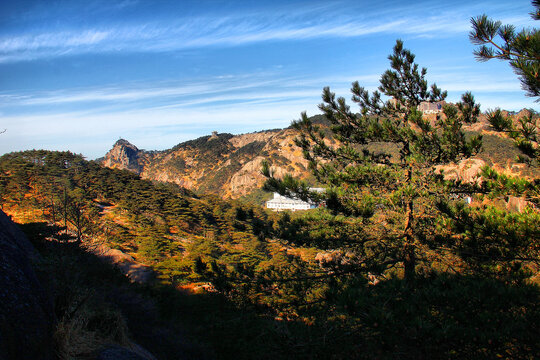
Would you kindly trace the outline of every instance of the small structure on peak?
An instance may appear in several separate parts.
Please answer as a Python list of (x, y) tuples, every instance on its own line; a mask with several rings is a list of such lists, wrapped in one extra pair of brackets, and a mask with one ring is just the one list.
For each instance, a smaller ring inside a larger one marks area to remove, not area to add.
[(216, 131), (212, 131), (212, 133), (209, 139), (207, 140), (209, 141), (215, 139), (219, 138), (218, 137), (218, 132)]
[(125, 146), (137, 149), (138, 150), (136, 146), (132, 144), (127, 140), (122, 138), (119, 138), (115, 143), (113, 146)]
[(430, 102), (424, 101), (426, 102), (421, 102), (419, 106), (418, 105), (418, 110), (423, 112), (423, 114), (435, 114), (439, 113), (443, 111), (443, 107), (446, 101)]

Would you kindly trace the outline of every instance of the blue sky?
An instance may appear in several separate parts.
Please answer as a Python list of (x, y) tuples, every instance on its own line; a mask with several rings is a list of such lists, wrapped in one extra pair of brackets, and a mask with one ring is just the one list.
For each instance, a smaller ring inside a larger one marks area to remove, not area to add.
[(322, 87), (328, 86), (339, 95), (349, 97), (350, 83), (357, 80), (367, 89), (376, 89), (381, 74), (389, 67), (387, 57), (398, 37), (415, 53), (417, 62), (428, 69), (428, 80), (449, 91), (449, 101), (455, 101), (467, 90), (472, 91), (484, 111), (496, 107), (512, 110), (538, 107), (538, 103), (525, 96), (515, 75), (506, 63), (497, 61), (478, 63), (474, 59), (468, 37), (470, 18), (484, 13), (520, 28), (535, 26), (528, 14), (533, 9), (529, 1), (451, 1), (447, 2), (363, 1), (111, 1), (29, 1), (0, 1), (0, 132), (0, 153), (37, 148), (74, 151), (91, 159), (103, 156), (118, 138), (126, 138), (140, 148), (161, 150), (212, 131), (242, 133), (287, 126), (303, 111), (317, 115)]

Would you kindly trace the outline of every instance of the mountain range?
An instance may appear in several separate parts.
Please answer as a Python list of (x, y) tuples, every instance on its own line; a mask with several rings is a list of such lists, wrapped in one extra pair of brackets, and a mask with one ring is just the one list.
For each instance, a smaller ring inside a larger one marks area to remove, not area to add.
[[(277, 176), (289, 173), (297, 177), (306, 179), (310, 177), (307, 161), (303, 158), (301, 150), (294, 144), (294, 139), (298, 133), (291, 127), (283, 129), (276, 129), (237, 135), (226, 133), (216, 133), (181, 143), (170, 149), (159, 151), (145, 151), (124, 139), (118, 140), (104, 157), (98, 160), (105, 167), (132, 171), (145, 179), (162, 182), (171, 182), (198, 193), (214, 194), (224, 198), (240, 198), (255, 199), (259, 202), (270, 196), (261, 190), (265, 180), (261, 172), (261, 163), (265, 159), (269, 162)], [(468, 134), (483, 134), (483, 149), (477, 156), (460, 163), (445, 166), (445, 172), (451, 176), (471, 180), (482, 166), (491, 165), (499, 171), (527, 176), (527, 168), (514, 160), (520, 152), (514, 147), (511, 139), (492, 129), (484, 114), (477, 123), (464, 126)], [(329, 126), (328, 122), (320, 115), (311, 119), (322, 126)], [(525, 114), (527, 110), (512, 115), (504, 112), (515, 121)], [(388, 152), (385, 143), (374, 145)]]
[(307, 162), (303, 159), (301, 150), (295, 146), (293, 140), (296, 135), (294, 129), (271, 130), (239, 135), (224, 133), (216, 133), (179, 144), (171, 149), (163, 151), (145, 151), (123, 139), (118, 140), (101, 161), (105, 167), (128, 170), (137, 173), (143, 178), (163, 182), (172, 182), (188, 189), (203, 193), (212, 193), (225, 198), (237, 198), (251, 194), (261, 188), (265, 179), (261, 173), (261, 164), (264, 159), (268, 159), (278, 175), (288, 173), (304, 178), (308, 176)]

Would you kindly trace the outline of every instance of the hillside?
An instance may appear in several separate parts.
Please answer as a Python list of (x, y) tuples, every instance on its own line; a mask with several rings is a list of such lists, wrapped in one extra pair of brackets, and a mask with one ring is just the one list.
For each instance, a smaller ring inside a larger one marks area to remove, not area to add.
[[(133, 347), (131, 336), (160, 359), (197, 358), (206, 358), (199, 353), (210, 353), (209, 358), (226, 359), (264, 358), (270, 353), (277, 358), (287, 358), (293, 350), (300, 358), (310, 358), (311, 348), (324, 346), (317, 339), (324, 335), (324, 328), (312, 327), (318, 337), (306, 349), (296, 349), (295, 337), (305, 338), (306, 325), (299, 321), (283, 322), (277, 309), (284, 311), (290, 307), (288, 301), (282, 305), (279, 297), (297, 290), (300, 285), (288, 286), (255, 294), (260, 286), (267, 288), (266, 279), (254, 280), (264, 275), (273, 278), (283, 271), (293, 275), (302, 275), (312, 264), (299, 260), (298, 254), (315, 255), (312, 250), (292, 249), (277, 242), (273, 215), (256, 206), (249, 206), (232, 200), (224, 201), (214, 196), (198, 196), (173, 184), (153, 183), (127, 171), (106, 168), (72, 153), (34, 150), (0, 156), (0, 207), (15, 221), (23, 225), (32, 241), (40, 248), (46, 260), (36, 266), (45, 279), (53, 285), (55, 306), (59, 320), (55, 330), (57, 352), (66, 358), (85, 359), (105, 345)], [(128, 262), (153, 269), (157, 277), (153, 280), (141, 281), (125, 271)], [(253, 309), (239, 294), (253, 294), (260, 299)], [(114, 256), (121, 259), (112, 265), (102, 247), (113, 249)], [(302, 295), (307, 299), (317, 295), (315, 290), (305, 291)], [(338, 349), (332, 346), (320, 354), (330, 354)], [(270, 342), (261, 332), (273, 338)]]
[(279, 174), (290, 173), (303, 178), (308, 177), (307, 163), (303, 158), (300, 150), (292, 143), (296, 133), (290, 128), (280, 130), (271, 130), (239, 135), (223, 134), (216, 134), (181, 143), (169, 150), (151, 152), (140, 150), (134, 145), (123, 139), (116, 142), (113, 147), (105, 156), (101, 163), (107, 167), (132, 171), (147, 179), (175, 183), (188, 189), (203, 193), (217, 194), (224, 198), (238, 198), (249, 194), (262, 187), (265, 179), (260, 172), (262, 160), (268, 159)]
[(225, 257), (228, 264), (251, 262), (266, 245), (262, 241), (272, 230), (272, 222), (261, 208), (221, 200), (214, 196), (197, 196), (173, 184), (154, 184), (127, 171), (104, 168), (96, 163), (86, 161), (79, 156), (69, 153), (50, 152), (42, 150), (8, 154), (0, 157), (0, 199), (3, 210), (19, 222), (44, 221), (60, 226), (64, 229), (61, 233), (65, 239), (118, 249), (143, 264), (154, 266), (159, 264), (159, 273), (165, 282), (175, 282), (181, 273), (195, 280), (201, 278), (192, 272), (192, 266), (197, 259)]
[[(307, 163), (304, 159), (300, 149), (293, 143), (297, 133), (293, 128), (286, 128), (239, 135), (234, 135), (225, 133), (209, 135), (181, 143), (170, 149), (162, 151), (147, 151), (139, 149), (128, 141), (123, 139), (118, 140), (100, 162), (106, 167), (131, 171), (146, 179), (164, 182), (171, 182), (201, 194), (214, 194), (224, 198), (240, 198), (262, 192), (261, 188), (265, 180), (261, 173), (261, 162), (265, 159), (269, 161), (277, 176), (288, 173), (300, 178), (308, 178), (310, 174)], [(487, 116), (482, 115), (477, 123), (465, 126), (465, 130), (470, 134), (483, 134), (483, 149), (477, 156), (460, 164), (451, 164), (444, 169), (449, 175), (471, 179), (482, 165), (489, 165), (504, 173), (529, 176), (534, 175), (529, 168), (515, 161), (519, 151), (514, 146), (512, 140), (493, 129), (487, 120)], [(317, 125), (328, 126), (328, 122), (320, 115), (312, 118)], [(524, 110), (511, 116), (514, 122), (527, 112)], [(378, 144), (378, 146), (387, 150), (387, 144)]]
[[(411, 285), (401, 278), (399, 268), (392, 268), (377, 277), (366, 271), (377, 269), (352, 253), (336, 250), (336, 243), (347, 241), (361, 254), (363, 243), (371, 252), (371, 236), (378, 242), (379, 233), (366, 231), (366, 220), (336, 216), (323, 208), (310, 212), (277, 215), (240, 202), (199, 195), (171, 183), (152, 182), (129, 171), (107, 168), (68, 152), (60, 153), (41, 150), (7, 154), (0, 158), (0, 205), (16, 222), (27, 223), (27, 230), (45, 250), (47, 262), (41, 265), (41, 272), (53, 277), (55, 301), (61, 320), (56, 330), (64, 352), (75, 358), (85, 358), (87, 349), (66, 340), (80, 337), (63, 331), (80, 320), (90, 319), (79, 331), (96, 337), (96, 346), (113, 340), (124, 347), (133, 339), (161, 359), (176, 359), (186, 346), (182, 336), (183, 327), (191, 331), (184, 337), (202, 348), (188, 346), (188, 351), (225, 359), (282, 358), (316, 359), (337, 358), (393, 358), (396, 353), (408, 354), (405, 358), (495, 358), (507, 354), (513, 358), (532, 359), (538, 352), (538, 287), (528, 279), (539, 269), (526, 263), (523, 272), (515, 271), (514, 246), (519, 251), (530, 243), (526, 255), (537, 260), (537, 246), (528, 240), (538, 238), (538, 215), (531, 210), (522, 215), (489, 208), (484, 218), (484, 207), (458, 208), (464, 204), (458, 199), (450, 202), (468, 216), (455, 218), (465, 229), (454, 235), (451, 222), (437, 229), (437, 241), (459, 241), (471, 225), (486, 224), (473, 230), (489, 243), (488, 249), (465, 243), (464, 253), (443, 251), (444, 257), (436, 257), (439, 247), (425, 248), (421, 255), (427, 261), (411, 292)], [(157, 275), (156, 281), (133, 288), (120, 273), (98, 261), (91, 251), (103, 245), (116, 250), (119, 256), (151, 268)], [(498, 163), (507, 170), (520, 169), (511, 160), (513, 149), (511, 140), (485, 129), (472, 130), (484, 133), (487, 139), (481, 161)], [(226, 135), (215, 139), (204, 138), (181, 144), (180, 149), (201, 149), (214, 141), (217, 149), (228, 149), (234, 136)], [(138, 154), (136, 148), (125, 143), (124, 153)], [(120, 332), (110, 332), (111, 316)], [(204, 293), (187, 299), (185, 293)], [(501, 237), (512, 240), (498, 246)], [(488, 251), (495, 265), (483, 255)], [(201, 160), (215, 152), (212, 148)], [(471, 169), (463, 166), (462, 174)], [(500, 262), (497, 253), (505, 256)]]

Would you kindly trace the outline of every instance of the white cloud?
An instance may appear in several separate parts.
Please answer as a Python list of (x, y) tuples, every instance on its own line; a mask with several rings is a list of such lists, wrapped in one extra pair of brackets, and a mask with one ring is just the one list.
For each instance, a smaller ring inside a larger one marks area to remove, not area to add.
[[(120, 106), (124, 103), (137, 102), (136, 107), (142, 107), (146, 106), (155, 107), (156, 102), (170, 106), (178, 106), (197, 105), (223, 101), (240, 102), (270, 99), (279, 99), (317, 97), (321, 94), (322, 87), (328, 84), (333, 84), (333, 91), (346, 95), (352, 81), (359, 80), (373, 86), (379, 80), (377, 75), (349, 76), (342, 75), (317, 77), (286, 76), (278, 72), (259, 72), (259, 73), (235, 75), (225, 75), (208, 78), (201, 78), (180, 82), (130, 83), (106, 86), (98, 88), (90, 88), (70, 89), (40, 92), (26, 92), (22, 94), (14, 92), (0, 94), (0, 107), (19, 107), (31, 112), (33, 106), (48, 105), (79, 105), (83, 106), (87, 103), (101, 103), (101, 106)], [(145, 101), (153, 101), (148, 105), (142, 104)]]
[[(10, 62), (60, 56), (71, 54), (129, 51), (136, 52), (155, 52), (179, 50), (212, 46), (233, 46), (252, 43), (281, 40), (297, 40), (327, 37), (356, 37), (379, 33), (406, 34), (438, 37), (470, 31), (470, 14), (475, 14), (476, 7), (465, 6), (448, 9), (436, 5), (422, 6), (423, 11), (419, 12), (412, 5), (380, 10), (372, 10), (364, 13), (357, 9), (345, 6), (343, 11), (336, 7), (332, 8), (328, 6), (293, 9), (287, 8), (266, 12), (248, 12), (222, 16), (202, 16), (139, 24), (114, 24), (83, 28), (70, 28), (53, 32), (34, 32), (5, 35), (0, 38), (0, 62)], [(513, 16), (506, 19), (518, 24), (527, 24), (527, 14), (520, 17)]]
[[(82, 152), (90, 158), (102, 156), (119, 136), (126, 137), (140, 147), (148, 149), (162, 149), (169, 148), (182, 141), (207, 134), (213, 130), (224, 132), (241, 133), (272, 128), (289, 126), (291, 120), (299, 118), (300, 112), (307, 111), (310, 116), (319, 113), (317, 105), (320, 101), (320, 89), (302, 89), (280, 92), (240, 93), (236, 95), (223, 92), (207, 98), (203, 97), (188, 101), (128, 110), (122, 110), (113, 108), (48, 114), (2, 116), (2, 127), (9, 130), (1, 136), (0, 153), (31, 148), (42, 148), (69, 149), (76, 152)], [(522, 94), (504, 92), (500, 89), (487, 88), (487, 92), (475, 91), (474, 95), (484, 110), (498, 106), (508, 109), (519, 109), (523, 107), (535, 107), (532, 99), (524, 98)], [(450, 101), (456, 101), (462, 92), (471, 88), (471, 83), (460, 84), (459, 81), (450, 86)], [(348, 96), (348, 86), (334, 88), (338, 95)]]
[[(149, 149), (162, 149), (171, 147), (181, 141), (187, 140), (185, 133), (189, 133), (191, 138), (204, 135), (212, 130), (240, 133), (279, 127), (289, 126), (291, 119), (298, 118), (301, 111), (307, 110), (312, 114), (318, 113), (314, 101), (291, 100), (284, 102), (280, 100), (263, 103), (250, 103), (234, 106), (226, 105), (197, 108), (172, 108), (135, 110), (116, 113), (98, 114), (91, 114), (84, 112), (74, 112), (62, 114), (9, 116), (2, 119), (4, 126), (9, 129), (4, 135), (0, 147), (0, 153), (25, 149), (52, 146), (68, 148), (65, 144), (73, 144), (75, 139), (80, 139), (71, 150), (77, 152), (83, 147), (98, 139), (122, 136), (138, 139), (137, 146)], [(90, 152), (84, 154), (91, 158), (102, 156), (112, 144), (113, 139), (107, 146)], [(147, 139), (146, 134), (154, 134)], [(161, 133), (160, 128), (165, 129)]]

